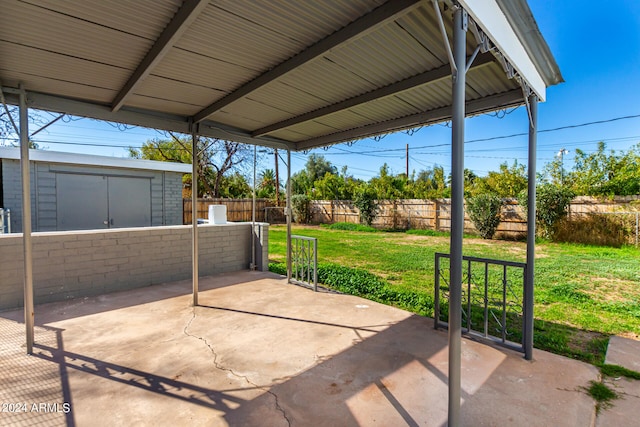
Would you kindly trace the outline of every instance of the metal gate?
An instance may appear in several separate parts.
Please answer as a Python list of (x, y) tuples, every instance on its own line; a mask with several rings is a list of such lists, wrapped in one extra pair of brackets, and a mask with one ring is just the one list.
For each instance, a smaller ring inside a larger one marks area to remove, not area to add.
[(305, 286), (317, 291), (317, 239), (309, 237), (296, 235), (291, 235), (291, 274), (289, 282), (300, 285)]
[[(462, 304), (462, 323), (463, 331), (470, 335), (486, 338), (505, 346), (523, 352), (526, 335), (524, 311), (524, 292), (527, 265), (524, 263), (463, 256)], [(447, 327), (449, 300), (449, 254), (435, 253), (435, 288), (434, 311), (434, 328)]]

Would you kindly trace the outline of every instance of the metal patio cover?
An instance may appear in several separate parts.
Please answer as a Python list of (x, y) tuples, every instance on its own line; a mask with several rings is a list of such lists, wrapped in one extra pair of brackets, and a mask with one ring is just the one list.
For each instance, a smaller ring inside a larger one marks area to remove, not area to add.
[[(0, 81), (8, 103), (18, 104), (17, 85), (25, 85), (29, 107), (189, 134), (191, 127), (200, 135), (299, 151), (451, 119), (452, 91), (450, 59), (442, 32), (440, 17), (450, 40), (452, 32), (450, 1), (380, 0), (303, 1), (299, 0), (251, 1), (161, 0), (0, 0)], [(468, 69), (466, 90), (467, 116), (525, 103), (524, 85), (544, 101), (546, 87), (563, 81), (560, 72), (524, 0), (459, 0), (470, 16), (466, 55), (471, 59), (480, 41), (482, 47)]]

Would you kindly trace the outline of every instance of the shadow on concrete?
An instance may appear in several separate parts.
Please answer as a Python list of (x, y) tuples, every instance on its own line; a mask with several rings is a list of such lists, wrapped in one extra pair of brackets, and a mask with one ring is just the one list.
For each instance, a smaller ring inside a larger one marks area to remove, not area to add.
[[(91, 420), (97, 425), (113, 425), (124, 420), (154, 425), (206, 419), (208, 425), (253, 426), (276, 425), (350, 426), (373, 425), (445, 426), (447, 422), (448, 334), (433, 329), (433, 320), (346, 295), (316, 294), (261, 274), (254, 276), (243, 273), (234, 277), (202, 281), (204, 306), (186, 307), (187, 297), (170, 300), (138, 291), (104, 296), (104, 306), (98, 304), (37, 306), (45, 318), (60, 320), (55, 326), (38, 327), (35, 357), (15, 356), (15, 376), (11, 378), (13, 396), (0, 394), (3, 399), (35, 399), (45, 376), (57, 384), (50, 383), (51, 395), (73, 403), (73, 410), (62, 418), (68, 427)], [(538, 362), (525, 362), (519, 354), (463, 339), (462, 421), (464, 425), (519, 425), (535, 419), (541, 425), (587, 425), (593, 404), (575, 388), (597, 374), (577, 362), (540, 352)], [(94, 412), (106, 402), (118, 409), (117, 419), (97, 417)], [(13, 341), (20, 338), (24, 325), (0, 318), (0, 324), (10, 330)], [(28, 363), (37, 363), (42, 373), (25, 380), (21, 376)], [(60, 316), (60, 307), (72, 307)], [(151, 303), (141, 311), (137, 305)], [(83, 315), (94, 315), (84, 319), (73, 319)]]

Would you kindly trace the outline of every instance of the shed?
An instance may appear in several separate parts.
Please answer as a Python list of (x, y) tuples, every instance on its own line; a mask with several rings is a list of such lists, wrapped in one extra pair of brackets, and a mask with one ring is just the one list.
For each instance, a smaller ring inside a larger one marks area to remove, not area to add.
[[(32, 227), (34, 231), (51, 231), (116, 228), (182, 224), (182, 175), (191, 171), (191, 165), (146, 160), (66, 153), (41, 150), (30, 150), (30, 164), (31, 199), (33, 208)], [(22, 194), (19, 148), (4, 148), (0, 149), (0, 207), (11, 212), (11, 232), (22, 232)]]

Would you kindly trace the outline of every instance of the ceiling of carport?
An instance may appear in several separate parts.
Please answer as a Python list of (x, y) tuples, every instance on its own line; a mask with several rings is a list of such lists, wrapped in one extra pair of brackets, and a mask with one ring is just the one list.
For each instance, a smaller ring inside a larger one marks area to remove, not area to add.
[[(65, 0), (2, 0), (3, 24), (0, 28), (0, 80), (9, 102), (17, 102), (16, 89), (22, 82), (32, 107), (107, 120), (188, 133), (191, 123), (199, 124), (197, 132), (206, 136), (298, 150), (347, 141), (450, 119), (451, 69), (433, 1), (407, 0), (259, 1), (153, 0)], [(501, 44), (491, 39), (491, 51), (478, 55), (467, 74), (467, 113), (474, 114), (522, 104), (525, 96), (521, 87), (527, 76), (509, 79), (501, 59), (509, 57), (495, 47)], [(514, 36), (526, 52), (547, 87), (563, 80), (524, 0), (491, 0), (512, 26)], [(451, 35), (450, 0), (438, 3), (448, 31)], [(473, 31), (467, 33), (467, 52), (470, 57), (478, 43)], [(491, 35), (484, 22), (474, 22), (482, 34)], [(484, 4), (469, 0), (462, 5)]]

